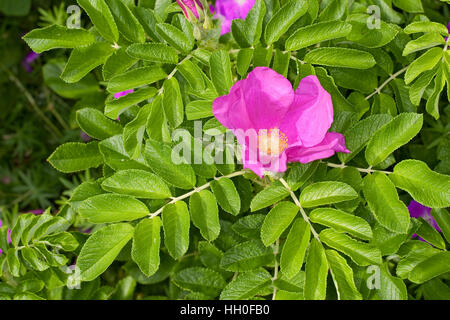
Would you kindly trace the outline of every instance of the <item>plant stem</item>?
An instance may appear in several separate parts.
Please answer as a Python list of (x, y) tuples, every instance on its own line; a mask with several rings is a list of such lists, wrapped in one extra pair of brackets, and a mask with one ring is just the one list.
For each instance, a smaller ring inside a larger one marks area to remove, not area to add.
[(290, 195), (294, 202), (299, 208), (303, 218), (310, 226), (311, 231), (312, 233), (319, 243), (321, 243), (320, 239), (318, 234), (313, 227), (310, 220), (300, 203), (297, 197), (285, 180), (282, 178), (279, 179), (279, 180), (288, 191), (289, 191)]
[[(179, 62), (169, 75), (166, 78), (166, 80), (168, 80), (172, 78), (176, 73), (178, 70), (178, 66), (184, 62), (192, 58), (192, 56), (191, 55), (187, 55), (181, 62)], [(158, 92), (158, 95), (162, 94), (164, 90), (163, 87), (161, 87)]]
[(382, 89), (393, 80), (403, 73), (407, 70), (409, 66), (407, 66), (398, 71), (392, 75), (375, 90), (372, 94), (368, 95), (365, 99), (367, 100), (377, 94), (380, 94)]
[[(159, 215), (163, 210), (165, 206), (176, 203), (178, 201), (183, 200), (189, 197), (194, 194), (210, 187), (211, 183), (211, 181), (199, 187), (194, 189), (189, 192), (178, 197), (175, 197), (171, 199), (171, 201), (166, 204), (159, 209), (154, 213), (150, 215), (149, 216), (150, 219), (154, 218), (154, 217)], [(225, 176), (217, 177), (213, 179), (217, 181), (224, 178), (231, 178), (243, 175), (248, 172), (243, 170), (244, 171), (241, 171), (235, 172)]]
[[(353, 167), (354, 168), (361, 172), (369, 174), (372, 173), (377, 172), (381, 172), (387, 174), (391, 174), (393, 173), (389, 171), (375, 170), (370, 167), (366, 169), (363, 168)], [(347, 166), (344, 164), (338, 164), (330, 163), (326, 163), (329, 167), (336, 168), (340, 168), (342, 169), (347, 167), (351, 167), (352, 166)]]
[[(274, 252), (274, 260), (275, 258), (274, 267), (274, 275), (272, 279), (272, 281), (274, 281), (278, 279), (278, 271), (279, 267), (277, 259), (277, 256), (279, 252), (279, 243), (280, 243), (279, 239), (277, 239), (275, 244), (273, 252)], [(277, 288), (274, 284), (272, 299), (273, 300), (275, 300), (277, 292)]]

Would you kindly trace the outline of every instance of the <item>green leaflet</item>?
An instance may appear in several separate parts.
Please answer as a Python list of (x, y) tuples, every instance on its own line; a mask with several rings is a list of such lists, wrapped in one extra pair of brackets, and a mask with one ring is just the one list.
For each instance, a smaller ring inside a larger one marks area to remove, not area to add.
[(370, 240), (372, 237), (372, 231), (370, 225), (363, 219), (357, 216), (338, 210), (330, 208), (320, 208), (312, 211), (309, 216), (312, 222), (321, 224), (332, 228), (339, 232), (343, 232), (348, 233), (354, 236), (364, 240)]
[(214, 297), (218, 296), (222, 289), (225, 287), (226, 283), (222, 276), (218, 272), (208, 269), (200, 267), (194, 267), (190, 268), (184, 269), (174, 275), (173, 282), (181, 288), (194, 292), (200, 292), (204, 294), (209, 297)]
[(343, 300), (363, 300), (361, 295), (356, 288), (353, 276), (353, 271), (344, 258), (337, 252), (333, 250), (325, 250), (327, 260), (330, 266), (330, 270), (338, 293), (338, 299)]
[(320, 240), (329, 246), (337, 250), (342, 252), (347, 255), (357, 264), (361, 266), (367, 266), (373, 264), (381, 264), (382, 260), (380, 251), (373, 246), (366, 243), (355, 240), (344, 234), (335, 231), (331, 229), (324, 229), (320, 234)]
[(268, 246), (274, 243), (288, 227), (291, 223), (295, 217), (299, 209), (294, 203), (290, 202), (281, 202), (274, 206), (267, 215), (261, 228), (261, 239), (265, 246)]
[(142, 272), (148, 277), (154, 274), (158, 270), (160, 263), (160, 241), (161, 243), (160, 235), (160, 231), (162, 223), (160, 217), (155, 217), (151, 219), (144, 219), (136, 225), (133, 236), (132, 253), (132, 257), (139, 267)]
[(408, 84), (414, 80), (420, 74), (425, 71), (430, 70), (442, 59), (443, 53), (442, 48), (432, 48), (425, 53), (413, 62), (408, 68), (405, 75), (405, 83)]
[(320, 182), (312, 184), (305, 188), (300, 195), (299, 199), (300, 203), (303, 207), (307, 208), (340, 202), (354, 199), (358, 197), (357, 193), (353, 188), (346, 184), (342, 182), (337, 182), (327, 181), (325, 182)]
[(79, 214), (93, 223), (119, 222), (122, 221), (130, 221), (138, 219), (150, 214), (148, 209), (145, 204), (131, 196), (115, 194), (101, 194), (89, 198), (83, 201), (78, 207)]
[(279, 10), (274, 14), (266, 26), (264, 36), (266, 44), (270, 45), (279, 39), (289, 28), (293, 23), (307, 12), (308, 6), (307, 1), (299, 0), (297, 1), (292, 1), (288, 2)]
[(132, 238), (134, 230), (132, 226), (128, 224), (122, 223), (120, 224), (114, 224), (104, 227), (91, 235), (84, 245), (77, 260), (77, 266), (80, 268), (81, 276), (82, 281), (92, 281), (105, 271), (118, 255), (120, 251), (128, 242)]
[(99, 151), (99, 147), (98, 142), (92, 142), (87, 144), (81, 143), (67, 143), (60, 146), (51, 154), (48, 160), (53, 167), (62, 172), (68, 173), (85, 170), (91, 168), (97, 167), (104, 162)]
[(25, 35), (23, 38), (34, 52), (39, 53), (49, 50), (59, 48), (74, 48), (79, 46), (92, 44), (95, 40), (94, 36), (86, 30), (82, 29), (69, 29), (57, 25), (53, 25), (43, 28), (34, 30)]
[(394, 168), (394, 172), (389, 177), (397, 187), (406, 191), (417, 201), (429, 207), (436, 208), (442, 208), (450, 206), (450, 177), (433, 171), (423, 162), (410, 159), (412, 160), (405, 160), (397, 164)]
[(342, 48), (334, 47), (336, 48), (329, 47), (325, 48), (318, 48), (313, 50), (309, 52), (305, 55), (304, 61), (313, 64), (315, 64), (336, 67), (352, 68), (357, 69), (366, 69), (370, 68), (374, 66), (376, 62), (372, 55), (370, 53), (358, 50), (352, 49)]
[(141, 43), (145, 42), (145, 32), (143, 27), (138, 20), (127, 6), (127, 5), (120, 0), (105, 0), (109, 7), (116, 23), (119, 31), (126, 39), (132, 42), (136, 42)]
[(169, 204), (165, 206), (162, 212), (162, 219), (164, 231), (164, 242), (169, 253), (174, 259), (178, 259), (184, 255), (188, 249), (189, 243), (190, 215), (186, 203), (179, 201), (173, 204)]
[(370, 209), (376, 218), (378, 222), (386, 228), (397, 233), (407, 233), (409, 226), (409, 213), (405, 204), (401, 201), (399, 199), (396, 189), (394, 185), (384, 173), (375, 172), (374, 174), (368, 175), (364, 178), (363, 189), (364, 194)]
[(378, 130), (375, 133), (369, 140), (365, 153), (367, 162), (373, 166), (378, 164), (383, 161), (394, 151), (410, 141), (421, 130), (423, 122), (423, 115), (414, 113), (402, 113), (383, 126)]
[(442, 274), (450, 271), (450, 252), (446, 251), (434, 255), (419, 263), (409, 274), (408, 279), (415, 283), (422, 283)]
[(190, 197), (189, 201), (189, 205), (191, 214), (191, 218), (195, 226), (200, 229), (201, 234), (206, 240), (211, 241), (215, 240), (218, 236), (220, 232), (219, 216), (217, 203), (216, 199), (212, 193), (208, 190), (202, 190), (202, 191), (195, 193)]
[(328, 22), (323, 22), (308, 26), (300, 28), (293, 34), (289, 37), (285, 44), (286, 50), (293, 51), (313, 45), (324, 41), (331, 40), (339, 38), (344, 37), (350, 32), (352, 27), (350, 23), (339, 21), (332, 21)]
[(184, 118), (184, 107), (180, 89), (178, 82), (175, 78), (172, 77), (164, 82), (163, 88), (164, 92), (163, 99), (163, 106), (167, 121), (174, 128), (178, 127), (183, 122)]
[(211, 182), (211, 189), (216, 197), (217, 201), (223, 210), (234, 215), (238, 215), (240, 213), (241, 203), (239, 194), (232, 180), (228, 178), (222, 178)]
[(113, 16), (109, 8), (104, 0), (77, 0), (78, 4), (82, 7), (87, 14), (98, 31), (104, 39), (110, 42), (115, 43), (119, 40), (119, 32)]
[(245, 242), (241, 243), (233, 247), (224, 253), (220, 264), (223, 269), (230, 271), (249, 271), (258, 267), (263, 266), (270, 264), (273, 260), (274, 256), (271, 248), (267, 248), (258, 240), (252, 240)]
[(300, 270), (303, 264), (304, 259), (305, 255), (310, 239), (311, 232), (309, 224), (302, 219), (304, 218), (297, 218), (292, 225), (281, 253), (280, 265), (282, 273), (288, 278), (294, 277)]
[(210, 65), (210, 71), (211, 79), (219, 95), (227, 95), (233, 83), (229, 54), (225, 50), (220, 50), (214, 52), (211, 56), (209, 61)]
[(180, 30), (176, 27), (166, 23), (158, 23), (156, 26), (156, 31), (160, 37), (164, 39), (168, 43), (176, 49), (184, 53), (187, 53), (191, 51), (193, 47), (193, 42), (191, 42), (189, 38)]
[(160, 43), (147, 43), (143, 44), (133, 44), (128, 47), (126, 51), (129, 56), (146, 61), (172, 64), (176, 64), (178, 61), (178, 55), (176, 50), (164, 44)]
[(138, 198), (151, 199), (166, 199), (171, 197), (171, 191), (163, 180), (156, 175), (147, 171), (135, 169), (117, 171), (115, 174), (104, 180), (101, 184), (102, 188), (107, 191), (133, 196)]
[(262, 268), (260, 268), (255, 270), (241, 273), (225, 287), (220, 296), (220, 300), (242, 300), (251, 298), (260, 292), (270, 284), (271, 280), (271, 276), (269, 272)]
[(172, 162), (172, 150), (169, 146), (159, 142), (151, 140), (148, 140), (143, 154), (146, 161), (152, 170), (170, 184), (183, 189), (190, 189), (195, 186), (196, 178), (195, 174), (192, 168), (189, 164), (180, 163), (179, 165)]
[(306, 274), (304, 292), (304, 296), (306, 300), (324, 300), (326, 296), (328, 269), (329, 269), (325, 251), (321, 243), (314, 238), (311, 242), (306, 262)]
[(123, 128), (116, 122), (110, 119), (106, 118), (104, 114), (100, 111), (96, 109), (90, 108), (84, 108), (77, 111), (76, 114), (76, 119), (78, 124), (83, 131), (90, 136), (97, 139), (101, 140), (106, 139), (115, 135), (122, 133)]
[(162, 68), (158, 67), (144, 67), (131, 70), (115, 76), (108, 82), (107, 90), (112, 93), (115, 93), (137, 88), (142, 86), (151, 84), (157, 81), (164, 79), (167, 75)]

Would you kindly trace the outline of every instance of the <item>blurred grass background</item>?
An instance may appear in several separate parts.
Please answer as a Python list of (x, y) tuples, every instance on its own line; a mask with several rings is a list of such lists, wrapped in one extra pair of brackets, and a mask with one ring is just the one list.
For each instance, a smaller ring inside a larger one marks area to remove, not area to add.
[(76, 1), (44, 0), (0, 0), (0, 213), (4, 215), (44, 208), (57, 204), (64, 190), (70, 190), (80, 182), (78, 176), (69, 177), (60, 174), (47, 163), (46, 159), (57, 146), (66, 141), (81, 141), (80, 130), (70, 126), (70, 113), (75, 100), (62, 98), (50, 89), (43, 76), (43, 67), (51, 59), (64, 57), (64, 50), (60, 50), (35, 57), (21, 37), (38, 26), (42, 27), (55, 23), (65, 25), (67, 17), (66, 8)]

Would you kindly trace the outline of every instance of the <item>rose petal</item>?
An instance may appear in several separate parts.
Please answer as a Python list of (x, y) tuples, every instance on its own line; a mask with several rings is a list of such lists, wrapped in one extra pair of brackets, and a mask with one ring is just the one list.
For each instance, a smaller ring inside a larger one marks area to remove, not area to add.
[(336, 152), (340, 152), (349, 153), (350, 151), (346, 149), (345, 144), (345, 138), (342, 134), (334, 132), (327, 132), (322, 142), (312, 147), (307, 147), (299, 146), (287, 149), (287, 158), (288, 162), (293, 162), (297, 161), (303, 163), (308, 163), (319, 159), (323, 159), (331, 157)]
[(323, 140), (333, 121), (333, 107), (331, 97), (328, 92), (324, 90), (316, 76), (311, 75), (302, 79), (295, 93), (295, 99), (285, 117), (280, 128), (289, 138), (289, 145), (301, 145), (305, 147), (311, 147), (317, 145)]

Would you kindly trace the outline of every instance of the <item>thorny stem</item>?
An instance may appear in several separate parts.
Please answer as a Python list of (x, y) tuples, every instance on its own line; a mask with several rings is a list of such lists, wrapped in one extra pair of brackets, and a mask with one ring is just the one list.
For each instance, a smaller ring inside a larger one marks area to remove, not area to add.
[[(369, 174), (372, 173), (377, 172), (381, 172), (387, 174), (391, 174), (393, 173), (389, 171), (375, 170), (370, 167), (366, 169), (362, 168), (354, 167), (356, 169), (361, 172)], [(330, 163), (326, 162), (327, 166), (334, 168), (339, 168), (343, 169), (344, 168), (349, 167), (342, 163), (343, 164), (338, 164)]]
[(311, 223), (309, 218), (301, 205), (297, 197), (285, 180), (282, 178), (279, 179), (279, 180), (288, 191), (289, 191), (290, 195), (294, 202), (299, 208), (302, 216), (306, 223), (307, 222), (310, 226), (310, 228), (312, 233), (319, 243), (321, 243), (318, 233), (316, 232)]
[(407, 66), (405, 67), (393, 74), (384, 82), (371, 94), (366, 97), (365, 100), (369, 100), (372, 97), (377, 94), (380, 94), (382, 89), (393, 80), (403, 73), (407, 70), (409, 66)]
[[(154, 213), (150, 215), (149, 216), (150, 219), (154, 218), (154, 217), (159, 215), (163, 210), (165, 206), (176, 203), (176, 202), (187, 198), (194, 194), (210, 187), (211, 183), (211, 181), (199, 187), (197, 187), (189, 192), (178, 197), (171, 198), (171, 201), (169, 202), (159, 209)], [(243, 175), (248, 172), (243, 170), (244, 171), (238, 171), (231, 174), (225, 176), (215, 177), (214, 180), (219, 180), (225, 178), (230, 178)]]
[[(274, 254), (275, 263), (274, 266), (274, 275), (272, 279), (272, 281), (274, 281), (278, 279), (278, 271), (279, 267), (278, 265), (277, 256), (279, 252), (279, 246), (280, 242), (279, 239), (277, 239), (273, 250)], [(273, 291), (272, 300), (275, 300), (277, 292), (277, 288), (274, 284)]]

